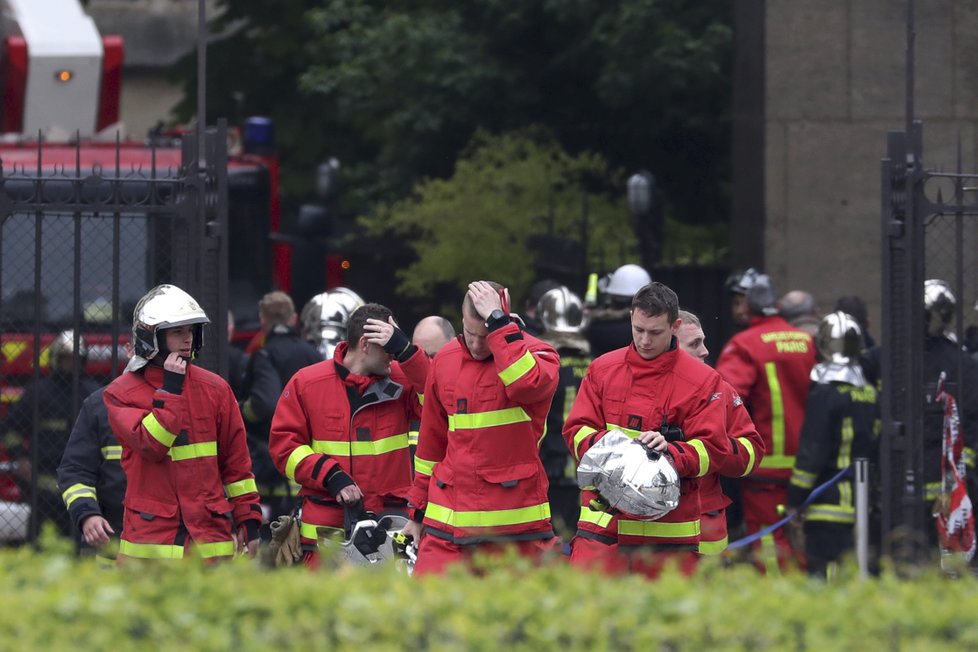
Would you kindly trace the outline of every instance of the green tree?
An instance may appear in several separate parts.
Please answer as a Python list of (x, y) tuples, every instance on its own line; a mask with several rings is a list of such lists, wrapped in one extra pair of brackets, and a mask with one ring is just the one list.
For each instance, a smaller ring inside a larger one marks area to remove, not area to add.
[[(617, 169), (652, 169), (666, 193), (669, 213), (684, 223), (722, 222), (727, 210), (730, 31), (730, 0), (498, 0), (389, 2), (378, 0), (324, 0), (314, 5), (300, 0), (223, 0), (215, 31), (230, 34), (212, 46), (209, 57), (209, 114), (237, 119), (260, 112), (275, 117), (289, 188), (305, 188), (315, 162), (333, 154), (341, 160), (345, 205), (350, 213), (369, 212), (374, 205), (406, 197), (420, 179), (443, 178), (452, 172), (457, 156), (478, 130), (499, 133), (544, 124), (568, 153), (599, 152)], [(189, 99), (181, 108), (183, 118), (193, 113), (194, 74), (183, 64)]]
[(444, 284), (452, 286), (451, 300), (437, 308), (444, 314), (457, 314), (459, 300), (471, 279), (488, 278), (507, 284), (516, 299), (523, 297), (548, 252), (531, 246), (531, 237), (544, 234), (580, 243), (585, 212), (588, 233), (587, 262), (580, 260), (579, 277), (603, 260), (619, 261), (622, 251), (629, 252), (636, 244), (627, 226), (628, 216), (624, 199), (591, 190), (597, 180), (604, 182), (620, 177), (600, 155), (585, 152), (572, 157), (551, 138), (533, 130), (494, 136), (480, 131), (457, 162), (454, 172), (446, 179), (430, 179), (418, 184), (414, 196), (382, 207), (361, 221), (370, 234), (398, 238), (417, 255), (409, 265), (396, 271), (399, 291), (408, 297), (429, 298)]

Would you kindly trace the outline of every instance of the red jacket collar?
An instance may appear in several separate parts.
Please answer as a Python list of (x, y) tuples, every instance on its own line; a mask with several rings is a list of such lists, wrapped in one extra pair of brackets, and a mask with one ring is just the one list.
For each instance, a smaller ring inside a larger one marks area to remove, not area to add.
[(636, 369), (640, 369), (645, 373), (651, 375), (659, 375), (671, 371), (676, 362), (680, 350), (677, 344), (676, 338), (673, 336), (670, 349), (651, 360), (644, 359), (638, 354), (633, 341), (628, 347), (626, 354), (626, 361), (628, 365)]

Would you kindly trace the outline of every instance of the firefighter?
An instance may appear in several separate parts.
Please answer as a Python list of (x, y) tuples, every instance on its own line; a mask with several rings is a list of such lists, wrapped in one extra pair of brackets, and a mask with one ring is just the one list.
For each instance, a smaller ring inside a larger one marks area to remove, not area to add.
[(751, 313), (747, 301), (747, 291), (761, 273), (754, 268), (749, 268), (742, 272), (736, 272), (730, 275), (725, 284), (731, 298), (731, 313), (735, 325), (740, 328), (748, 326), (751, 320)]
[[(41, 378), (37, 384), (30, 386), (11, 410), (6, 419), (6, 443), (15, 461), (17, 478), (22, 484), (22, 492), (27, 496), (35, 486), (37, 493), (37, 512), (31, 515), (37, 528), (45, 522), (53, 522), (62, 534), (70, 537), (71, 523), (63, 505), (57, 483), (57, 469), (68, 442), (72, 427), (83, 400), (99, 388), (98, 382), (83, 373), (89, 349), (83, 338), (79, 337), (76, 356), (74, 331), (67, 330), (60, 333), (48, 348), (50, 374)], [(74, 399), (74, 376), (77, 364), (79, 373), (77, 403)], [(36, 446), (37, 469), (32, 467), (31, 446)], [(37, 405), (38, 422), (34, 424), (33, 413), (35, 401)]]
[(322, 356), (312, 344), (301, 338), (296, 326), (298, 318), (291, 298), (284, 292), (274, 291), (264, 295), (258, 304), (260, 330), (262, 334), (262, 346), (249, 357), (243, 385), (241, 411), (248, 433), (248, 443), (254, 473), (265, 512), (266, 520), (270, 521), (293, 510), (295, 493), (287, 480), (275, 467), (269, 453), (269, 431), (276, 404), (286, 383), (302, 368), (322, 361)]
[(586, 332), (592, 355), (596, 357), (613, 350), (630, 345), (631, 337), (630, 313), (632, 297), (641, 288), (652, 281), (646, 269), (634, 264), (626, 264), (619, 267), (612, 273), (603, 289), (605, 300), (604, 305), (590, 312), (590, 324)]
[(122, 445), (122, 466), (128, 479), (119, 558), (182, 558), (189, 543), (200, 556), (209, 559), (229, 558), (239, 551), (253, 556), (257, 551), (259, 526), (262, 518), (243, 422), (231, 388), (221, 377), (192, 363), (203, 343), (203, 325), (211, 322), (196, 301), (188, 294), (174, 285), (157, 285), (138, 301), (133, 314), (132, 340), (133, 354), (124, 373), (113, 381), (104, 393), (110, 426)]
[(429, 358), (433, 358), (442, 347), (456, 337), (456, 333), (450, 321), (440, 316), (433, 315), (422, 318), (416, 325), (412, 335), (412, 343), (425, 351)]
[(276, 408), (271, 427), (269, 446), (274, 464), (288, 479), (301, 485), (301, 540), (307, 566), (318, 567), (317, 543), (320, 536), (340, 536), (366, 511), (379, 515), (392, 511), (405, 514), (411, 479), (411, 463), (408, 437), (409, 421), (417, 416), (429, 366), (429, 357), (411, 342), (396, 324), (389, 308), (370, 302), (352, 312), (346, 325), (346, 340), (337, 345), (332, 359), (301, 369), (288, 382)]
[[(808, 396), (800, 443), (787, 493), (787, 514), (796, 513), (811, 491), (826, 482), (858, 458), (875, 460), (878, 443), (878, 416), (877, 391), (867, 381), (858, 363), (862, 339), (861, 329), (851, 316), (839, 311), (825, 316), (821, 321), (815, 340), (819, 361), (811, 371), (812, 386)], [(809, 575), (826, 578), (843, 555), (853, 549), (855, 514), (852, 478), (844, 477), (826, 489), (788, 525), (795, 529), (803, 528), (805, 556)]]
[(480, 280), (470, 283), (462, 305), (463, 336), (446, 345), (435, 358), (426, 389), (415, 467), (415, 480), (410, 499), (412, 521), (403, 530), (420, 542), (415, 574), (438, 573), (451, 564), (469, 560), (475, 551), (487, 551), (511, 544), (522, 555), (535, 558), (553, 547), (554, 535), (550, 519), (547, 478), (538, 449), (559, 376), (560, 360), (553, 347), (522, 331), (509, 312), (509, 292), (498, 283)]
[(653, 282), (640, 289), (631, 302), (632, 344), (596, 358), (586, 373), (562, 434), (578, 460), (610, 431), (619, 430), (671, 459), (681, 480), (681, 497), (677, 507), (657, 521), (645, 521), (602, 510), (593, 491), (582, 491), (579, 527), (572, 544), (571, 562), (578, 566), (599, 568), (612, 573), (633, 571), (656, 577), (666, 562), (675, 561), (685, 573), (695, 567), (700, 536), (700, 481), (728, 452), (722, 382), (717, 373), (680, 349), (675, 336), (680, 326), (677, 295), (664, 284)]
[[(722, 381), (726, 411), (726, 424), (731, 454), (719, 462), (713, 470), (702, 478), (700, 490), (702, 513), (699, 552), (705, 555), (717, 555), (726, 550), (728, 543), (728, 529), (726, 509), (733, 501), (724, 493), (721, 481), (722, 477), (740, 478), (751, 473), (762, 460), (764, 452), (763, 443), (740, 397), (726, 382)], [(705, 337), (699, 318), (689, 311), (679, 310), (679, 317), (682, 322), (676, 336), (679, 347), (692, 356), (705, 362), (710, 353), (704, 342)]]
[[(816, 360), (811, 335), (792, 326), (776, 313), (774, 288), (766, 275), (754, 275), (745, 294), (751, 317), (750, 326), (733, 337), (724, 347), (715, 368), (746, 403), (753, 421), (764, 442), (765, 456), (759, 468), (741, 481), (741, 498), (746, 532), (751, 535), (781, 519), (787, 495), (787, 485), (794, 465), (810, 382), (809, 374)], [(803, 560), (803, 551), (793, 549), (783, 529), (779, 529), (758, 541), (759, 565), (768, 572), (775, 572), (786, 565)]]
[[(925, 337), (923, 356), (923, 381), (926, 388), (925, 395), (935, 398), (938, 378), (942, 372), (947, 374), (947, 392), (955, 398), (960, 412), (960, 427), (965, 446), (964, 457), (966, 464), (969, 489), (973, 501), (976, 496), (975, 450), (978, 450), (978, 363), (963, 350), (956, 337), (953, 324), (956, 307), (956, 298), (947, 283), (939, 279), (929, 279), (925, 281), (923, 301), (924, 305)], [(924, 407), (923, 450), (924, 488), (924, 501), (926, 541), (932, 551), (936, 551), (938, 541), (936, 529), (933, 525), (934, 504), (941, 496), (941, 460), (943, 453), (944, 425), (944, 409), (941, 403), (929, 400)]]
[[(126, 478), (121, 465), (122, 448), (109, 426), (107, 410), (103, 398), (104, 388), (100, 388), (86, 398), (72, 430), (57, 472), (59, 489), (72, 522), (74, 533), (83, 555), (100, 548), (104, 549), (111, 539), (118, 537), (123, 525), (123, 501), (126, 485)], [(114, 559), (114, 553), (110, 552), (106, 556)]]
[(559, 286), (546, 292), (540, 299), (536, 313), (543, 329), (542, 340), (554, 346), (560, 356), (560, 377), (546, 421), (546, 433), (539, 451), (549, 480), (549, 498), (555, 531), (568, 543), (576, 532), (580, 508), (580, 498), (576, 475), (576, 464), (561, 434), (565, 420), (571, 409), (581, 381), (592, 359), (589, 344), (582, 334), (588, 324), (581, 299), (565, 286)]

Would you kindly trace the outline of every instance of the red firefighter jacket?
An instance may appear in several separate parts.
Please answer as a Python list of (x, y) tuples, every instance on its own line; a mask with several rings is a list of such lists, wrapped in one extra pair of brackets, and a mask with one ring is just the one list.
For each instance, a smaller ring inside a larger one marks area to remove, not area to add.
[(759, 468), (753, 472), (752, 477), (761, 480), (772, 480), (785, 485), (790, 478), (799, 444), (799, 437), (805, 413), (805, 406), (810, 384), (809, 374), (815, 362), (815, 353), (810, 334), (792, 326), (779, 316), (754, 318), (750, 327), (734, 336), (723, 349), (717, 362), (716, 369), (744, 400), (756, 427), (764, 442), (765, 456)]
[(138, 371), (124, 373), (109, 385), (104, 394), (110, 426), (122, 445), (121, 463), (127, 477), (124, 520), (120, 553), (132, 557), (178, 558), (183, 556), (182, 528), (203, 557), (231, 556), (234, 550), (231, 534), (234, 527), (245, 525), (255, 534), (262, 518), (243, 423), (232, 390), (220, 376), (189, 363), (180, 395), (163, 391), (163, 368), (150, 365)]
[(419, 347), (405, 362), (392, 362), (389, 378), (376, 376), (355, 400), (357, 407), (353, 409), (348, 391), (357, 391), (343, 381), (350, 372), (343, 364), (348, 346), (340, 342), (332, 359), (300, 369), (287, 384), (277, 405), (270, 429), (269, 450), (276, 467), (292, 481), (302, 486), (298, 494), (303, 497), (301, 533), (306, 544), (317, 539), (317, 527), (342, 527), (344, 513), (327, 487), (327, 478), (339, 468), (358, 485), (364, 496), (364, 508), (375, 513), (394, 508), (405, 508), (407, 494), (411, 484), (411, 462), (408, 439), (409, 421), (417, 418), (420, 410), (418, 394), (423, 390), (429, 367), (429, 359)]
[(592, 363), (581, 384), (577, 398), (565, 424), (563, 435), (578, 461), (610, 429), (618, 429), (635, 438), (643, 431), (658, 430), (666, 423), (679, 426), (684, 434), (684, 441), (670, 443), (668, 450), (681, 479), (679, 506), (657, 521), (638, 521), (619, 514), (593, 511), (587, 507), (596, 494), (583, 491), (579, 535), (612, 544), (671, 546), (694, 550), (699, 539), (701, 507), (698, 479), (709, 473), (731, 450), (727, 436), (722, 381), (714, 370), (677, 348), (673, 339), (673, 348), (651, 360), (643, 360), (632, 345), (601, 356)]
[(423, 511), (427, 533), (464, 545), (497, 540), (548, 538), (553, 537), (548, 499), (548, 480), (539, 455), (546, 419), (559, 378), (560, 359), (553, 347), (521, 331), (517, 324), (510, 323), (489, 332), (487, 341), (492, 355), (483, 361), (473, 359), (461, 336), (445, 345), (435, 358), (426, 391), (415, 463), (415, 483), (409, 498), (417, 519)]

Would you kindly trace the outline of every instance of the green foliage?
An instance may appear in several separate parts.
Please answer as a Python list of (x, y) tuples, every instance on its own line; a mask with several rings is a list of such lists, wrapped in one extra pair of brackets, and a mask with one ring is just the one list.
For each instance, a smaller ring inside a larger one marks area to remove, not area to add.
[[(428, 179), (417, 186), (413, 197), (378, 209), (372, 216), (361, 218), (369, 234), (398, 236), (417, 256), (410, 265), (397, 271), (401, 293), (414, 297), (429, 296), (438, 284), (453, 284), (461, 297), (470, 280), (491, 278), (508, 286), (514, 297), (521, 297), (535, 279), (534, 269), (539, 257), (552, 253), (531, 247), (529, 236), (547, 234), (581, 242), (582, 212), (587, 211), (589, 269), (621, 249), (634, 247), (634, 237), (628, 225), (628, 212), (623, 197), (589, 191), (595, 180), (612, 185), (621, 177), (599, 156), (588, 152), (572, 157), (551, 139), (539, 134), (524, 132), (495, 136), (479, 133), (459, 160), (449, 179)], [(449, 315), (457, 306), (445, 306)]]
[(413, 579), (389, 569), (349, 568), (313, 574), (300, 567), (268, 571), (245, 559), (210, 568), (198, 560), (131, 565), (110, 570), (60, 554), (35, 554), (27, 549), (0, 553), (5, 589), (0, 596), (0, 645), (5, 649), (80, 650), (234, 650), (238, 652), (278, 650), (594, 650), (962, 650), (978, 646), (978, 624), (972, 611), (978, 597), (978, 584), (972, 577), (952, 581), (934, 572), (908, 581), (889, 574), (862, 582), (848, 566), (834, 583), (824, 584), (796, 574), (781, 578), (761, 577), (748, 567), (724, 569), (706, 565), (692, 579), (670, 572), (654, 583), (638, 577), (609, 578), (583, 573), (558, 562), (536, 569), (504, 560), (478, 577), (456, 571), (444, 577)]
[[(209, 114), (238, 122), (246, 115), (263, 114), (275, 117), (288, 187), (298, 190), (308, 189), (315, 162), (334, 155), (343, 163), (344, 204), (352, 215), (368, 212), (374, 204), (408, 197), (419, 180), (451, 175), (457, 157), (478, 130), (498, 134), (544, 124), (566, 152), (599, 152), (613, 168), (652, 170), (665, 190), (670, 212), (684, 223), (722, 222), (727, 210), (731, 53), (730, 0), (607, 0), (508, 0), (385, 2), (378, 0), (278, 0), (221, 0), (214, 31), (225, 36), (208, 49)], [(194, 113), (195, 73), (191, 56), (175, 70), (188, 92), (178, 116), (185, 119)]]

